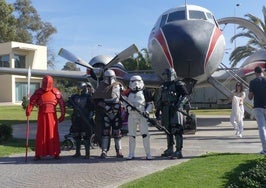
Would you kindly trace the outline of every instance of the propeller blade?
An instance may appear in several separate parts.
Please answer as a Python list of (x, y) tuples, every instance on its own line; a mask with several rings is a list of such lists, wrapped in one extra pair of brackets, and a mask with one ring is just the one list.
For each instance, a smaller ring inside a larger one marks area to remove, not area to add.
[(67, 50), (63, 48), (61, 48), (58, 54), (59, 55), (64, 58), (72, 62), (85, 67), (91, 69), (93, 69), (93, 67), (85, 61), (79, 58), (78, 57)]
[(135, 44), (132, 45), (118, 54), (107, 64), (106, 64), (104, 68), (107, 69), (111, 67), (113, 65), (126, 59), (131, 56), (135, 53), (139, 51), (138, 50)]

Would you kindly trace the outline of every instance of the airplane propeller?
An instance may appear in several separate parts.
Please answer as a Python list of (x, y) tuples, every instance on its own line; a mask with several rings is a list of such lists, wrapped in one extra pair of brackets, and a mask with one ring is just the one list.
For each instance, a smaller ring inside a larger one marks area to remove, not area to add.
[(106, 64), (103, 62), (98, 62), (104, 65), (101, 67), (94, 67), (85, 61), (75, 55), (67, 50), (63, 48), (61, 48), (58, 54), (60, 56), (72, 62), (85, 67), (91, 70), (96, 77), (97, 83), (98, 83), (102, 76), (104, 71), (109, 68), (115, 64), (124, 60), (128, 58), (133, 55), (133, 54), (138, 52), (138, 50), (135, 44), (133, 44), (121, 52), (119, 53), (112, 59), (107, 63)]
[(114, 65), (115, 64), (124, 60), (133, 55), (133, 54), (138, 52), (138, 50), (135, 44), (134, 44), (130, 46), (115, 56), (110, 62), (106, 64), (104, 68), (107, 69)]
[(59, 51), (58, 55), (59, 55), (64, 58), (72, 62), (85, 67), (91, 69), (93, 69), (93, 67), (85, 61), (79, 58), (72, 53), (67, 50), (63, 48), (62, 47)]

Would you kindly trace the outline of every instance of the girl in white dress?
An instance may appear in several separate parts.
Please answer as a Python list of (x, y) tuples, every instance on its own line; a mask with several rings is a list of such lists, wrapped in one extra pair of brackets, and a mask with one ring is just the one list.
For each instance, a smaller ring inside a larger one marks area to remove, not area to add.
[(244, 124), (243, 125), (244, 111), (244, 106), (245, 92), (244, 92), (242, 83), (238, 82), (237, 81), (235, 91), (233, 94), (232, 101), (232, 109), (230, 117), (230, 121), (236, 131), (236, 133), (235, 134), (241, 138), (242, 137)]

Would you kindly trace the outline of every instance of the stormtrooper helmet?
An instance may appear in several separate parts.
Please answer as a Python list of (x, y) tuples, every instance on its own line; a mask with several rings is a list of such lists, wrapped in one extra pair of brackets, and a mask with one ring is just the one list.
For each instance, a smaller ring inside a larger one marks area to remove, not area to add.
[(141, 76), (137, 75), (135, 75), (130, 78), (129, 87), (132, 91), (138, 91), (143, 90), (144, 86), (144, 83)]
[(113, 84), (116, 80), (116, 76), (114, 71), (112, 70), (106, 70), (104, 73), (103, 78), (105, 83), (108, 84)]
[(177, 79), (177, 76), (175, 70), (172, 68), (169, 68), (165, 69), (165, 70), (162, 74), (162, 76), (163, 80), (167, 82), (168, 81), (173, 81)]

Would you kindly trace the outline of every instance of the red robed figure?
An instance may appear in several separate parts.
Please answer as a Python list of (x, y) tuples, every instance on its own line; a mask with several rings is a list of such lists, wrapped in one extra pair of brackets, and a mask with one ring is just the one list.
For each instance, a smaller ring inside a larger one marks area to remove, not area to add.
[[(59, 137), (58, 124), (64, 120), (65, 114), (65, 103), (62, 97), (61, 93), (57, 88), (53, 87), (53, 78), (47, 74), (42, 81), (42, 87), (36, 90), (30, 98), (29, 104), (26, 109), (26, 116), (30, 116), (30, 114), (34, 106), (38, 106), (38, 112), (37, 129), (35, 145), (35, 160), (39, 160), (40, 158), (48, 155), (52, 156), (57, 159), (59, 158), (60, 150), (60, 142)], [(60, 107), (61, 115), (58, 120), (57, 118), (56, 107), (59, 103)]]

